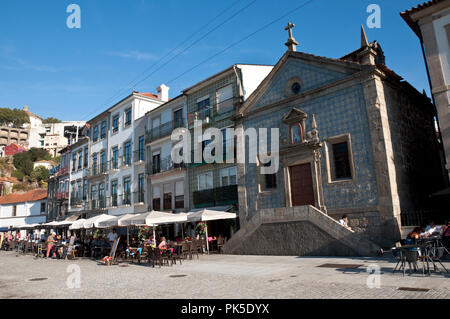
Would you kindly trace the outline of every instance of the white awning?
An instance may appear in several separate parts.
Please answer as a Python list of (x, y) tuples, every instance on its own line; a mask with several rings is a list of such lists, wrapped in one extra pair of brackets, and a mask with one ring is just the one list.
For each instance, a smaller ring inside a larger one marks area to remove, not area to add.
[[(115, 216), (103, 214), (104, 215), (100, 215), (100, 217), (94, 221), (94, 227), (99, 228), (104, 228), (113, 226), (117, 225), (118, 218)], [(112, 226), (108, 225), (108, 223), (112, 223)], [(106, 225), (101, 224), (104, 222)]]
[(189, 222), (205, 221), (216, 220), (229, 219), (233, 219), (237, 217), (235, 213), (230, 213), (222, 211), (203, 209), (202, 210), (188, 213), (187, 216)]
[(84, 221), (85, 223), (86, 219), (79, 219), (72, 223), (72, 225), (68, 228), (72, 230), (79, 229), (85, 228), (83, 227), (84, 225)]
[(147, 214), (145, 221), (146, 225), (150, 226), (154, 226), (160, 224), (169, 224), (183, 222), (187, 222), (187, 214), (185, 213), (178, 213), (176, 214), (157, 211), (152, 211), (148, 213)]
[(105, 218), (105, 216), (108, 217), (108, 215), (106, 214), (102, 214), (90, 218), (84, 221), (82, 229), (83, 228), (87, 229), (94, 228), (95, 226), (95, 222), (99, 220), (101, 220)]
[(143, 213), (139, 214), (128, 214), (130, 215), (120, 219), (119, 224), (121, 226), (140, 226), (145, 225), (145, 219), (148, 213)]

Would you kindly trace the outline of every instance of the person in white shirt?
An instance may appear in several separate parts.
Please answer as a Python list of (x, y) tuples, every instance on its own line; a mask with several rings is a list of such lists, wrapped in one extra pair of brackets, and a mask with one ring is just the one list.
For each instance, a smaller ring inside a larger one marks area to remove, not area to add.
[(116, 232), (116, 229), (113, 229), (107, 236), (108, 241), (110, 242), (114, 242), (117, 238), (118, 236)]
[(440, 227), (436, 226), (435, 222), (434, 221), (430, 221), (430, 222), (427, 226), (424, 232), (420, 235), (424, 237), (429, 237), (436, 233), (439, 233), (440, 231)]
[(348, 229), (352, 229), (348, 226), (348, 220), (347, 215), (343, 215), (341, 219), (339, 221), (340, 224), (348, 228)]

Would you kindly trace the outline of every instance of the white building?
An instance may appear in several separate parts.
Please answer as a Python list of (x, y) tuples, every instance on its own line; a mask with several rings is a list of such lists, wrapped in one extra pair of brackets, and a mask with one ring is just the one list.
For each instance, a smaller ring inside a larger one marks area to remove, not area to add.
[(68, 145), (72, 144), (78, 140), (78, 136), (80, 136), (80, 130), (86, 123), (82, 121), (68, 121), (57, 123), (42, 123), (43, 119), (41, 117), (30, 112), (27, 105), (23, 109), (28, 115), (30, 119), (30, 123), (24, 126), (30, 129), (28, 148), (36, 147), (34, 148), (42, 148), (48, 151), (53, 156), (57, 156), (59, 151)]
[(0, 227), (14, 227), (46, 222), (47, 190), (43, 189), (36, 189), (25, 193), (12, 193), (8, 195), (0, 197)]
[[(146, 211), (148, 206), (141, 194), (142, 194), (145, 183), (139, 183), (138, 179), (144, 176), (139, 174), (145, 173), (144, 161), (139, 159), (139, 146), (144, 147), (143, 143), (144, 133), (140, 136), (136, 136), (136, 132), (142, 131), (142, 121), (138, 121), (149, 111), (168, 101), (168, 87), (162, 85), (157, 89), (159, 94), (133, 92), (133, 93), (109, 109), (111, 125), (108, 134), (108, 149), (102, 149), (109, 153), (108, 181), (108, 213), (112, 215), (119, 215), (129, 213)], [(141, 144), (138, 143), (141, 137)]]

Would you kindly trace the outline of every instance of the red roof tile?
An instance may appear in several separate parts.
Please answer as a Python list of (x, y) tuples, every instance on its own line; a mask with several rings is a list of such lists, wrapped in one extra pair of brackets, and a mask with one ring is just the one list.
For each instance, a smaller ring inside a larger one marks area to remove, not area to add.
[(0, 205), (3, 204), (23, 203), (25, 202), (36, 201), (44, 199), (47, 197), (47, 190), (45, 189), (36, 189), (23, 193), (12, 193), (5, 196), (1, 196), (0, 199)]

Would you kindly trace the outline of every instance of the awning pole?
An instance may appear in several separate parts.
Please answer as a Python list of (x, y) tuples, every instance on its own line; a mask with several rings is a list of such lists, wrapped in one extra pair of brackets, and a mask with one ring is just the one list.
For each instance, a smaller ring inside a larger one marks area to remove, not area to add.
[(209, 255), (209, 247), (208, 232), (208, 226), (206, 221), (205, 224), (206, 238), (207, 252)]
[(130, 227), (126, 226), (127, 232), (127, 247), (129, 247), (129, 228)]

